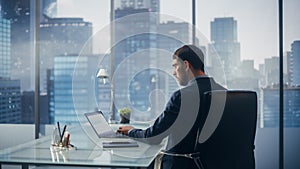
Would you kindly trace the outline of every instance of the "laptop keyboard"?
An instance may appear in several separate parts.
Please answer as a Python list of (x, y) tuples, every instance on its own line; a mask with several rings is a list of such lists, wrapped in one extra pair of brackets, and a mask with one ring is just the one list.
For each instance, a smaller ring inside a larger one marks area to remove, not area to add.
[(121, 133), (116, 132), (116, 137), (121, 138), (128, 137), (128, 136)]

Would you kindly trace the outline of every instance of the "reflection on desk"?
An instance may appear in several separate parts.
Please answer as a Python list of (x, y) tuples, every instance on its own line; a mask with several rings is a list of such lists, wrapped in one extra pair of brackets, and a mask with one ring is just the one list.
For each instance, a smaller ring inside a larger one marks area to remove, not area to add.
[[(22, 164), (23, 167), (27, 165), (50, 165), (79, 166), (109, 167), (148, 167), (165, 144), (155, 145), (149, 145), (138, 141), (139, 147), (113, 148), (102, 148), (101, 143), (103, 141), (120, 141), (120, 138), (108, 139), (98, 139), (97, 143), (88, 136), (81, 130), (78, 131), (71, 131), (72, 135), (71, 142), (78, 148), (59, 148), (51, 146), (51, 137), (44, 137), (24, 144), (1, 150), (0, 151), (0, 164)], [(122, 141), (126, 141), (126, 139), (121, 139)]]

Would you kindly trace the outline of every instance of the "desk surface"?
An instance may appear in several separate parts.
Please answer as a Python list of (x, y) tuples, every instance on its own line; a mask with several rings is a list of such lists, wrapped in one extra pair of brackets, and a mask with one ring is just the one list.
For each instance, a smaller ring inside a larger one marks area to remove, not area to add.
[[(104, 138), (102, 139), (96, 138), (95, 133), (91, 134), (92, 129), (88, 128), (86, 132), (80, 130), (71, 132), (71, 143), (75, 145), (78, 148), (63, 149), (51, 146), (51, 137), (44, 137), (24, 144), (1, 150), (0, 151), (0, 163), (39, 165), (55, 165), (78, 166), (112, 167), (148, 167), (165, 144), (155, 145), (149, 145), (138, 141), (139, 147), (117, 148), (102, 148), (102, 142), (108, 140), (117, 141), (121, 138)], [(120, 139), (125, 140), (127, 139)]]

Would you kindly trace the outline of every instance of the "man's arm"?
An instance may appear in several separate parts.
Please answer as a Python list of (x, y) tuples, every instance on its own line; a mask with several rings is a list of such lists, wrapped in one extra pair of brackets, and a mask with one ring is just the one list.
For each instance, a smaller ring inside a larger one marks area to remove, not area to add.
[[(168, 103), (163, 113), (156, 119), (154, 124), (150, 127), (144, 130), (140, 129), (136, 129), (131, 126), (121, 126), (118, 131), (119, 132), (131, 136), (129, 137), (140, 138), (145, 138), (149, 139), (150, 142), (159, 142), (169, 134), (166, 132), (172, 125), (175, 121), (178, 115), (180, 107), (181, 100), (180, 99), (180, 91), (178, 91), (173, 94)], [(153, 139), (154, 141), (151, 140)]]

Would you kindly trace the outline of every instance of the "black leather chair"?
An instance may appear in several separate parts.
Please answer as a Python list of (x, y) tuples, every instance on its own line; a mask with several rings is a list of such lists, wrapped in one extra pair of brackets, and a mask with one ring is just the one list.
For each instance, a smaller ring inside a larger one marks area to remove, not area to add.
[(197, 121), (200, 125), (197, 136), (197, 142), (194, 153), (188, 154), (178, 154), (162, 153), (164, 154), (176, 156), (180, 156), (194, 159), (199, 169), (255, 169), (254, 144), (257, 121), (257, 94), (253, 91), (229, 90), (227, 91), (212, 91), (204, 94), (202, 110), (203, 114), (198, 117)]

